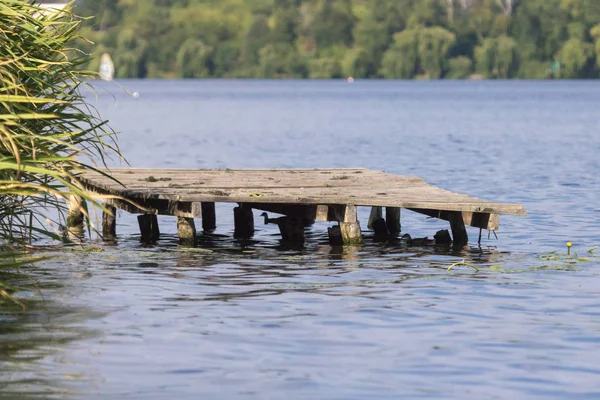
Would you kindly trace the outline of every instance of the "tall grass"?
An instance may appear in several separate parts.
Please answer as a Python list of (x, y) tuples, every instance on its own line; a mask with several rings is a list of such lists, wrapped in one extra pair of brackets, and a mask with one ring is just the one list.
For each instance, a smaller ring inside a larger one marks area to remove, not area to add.
[(40, 237), (61, 238), (56, 228), (64, 219), (66, 200), (72, 195), (77, 195), (94, 204), (90, 195), (78, 182), (78, 175), (105, 163), (105, 157), (120, 156), (114, 133), (84, 100), (81, 90), (92, 73), (80, 71), (81, 66), (89, 61), (88, 56), (69, 47), (77, 39), (80, 21), (72, 12), (70, 6), (61, 11), (46, 12), (37, 5), (24, 0), (0, 0), (0, 245), (25, 245)]

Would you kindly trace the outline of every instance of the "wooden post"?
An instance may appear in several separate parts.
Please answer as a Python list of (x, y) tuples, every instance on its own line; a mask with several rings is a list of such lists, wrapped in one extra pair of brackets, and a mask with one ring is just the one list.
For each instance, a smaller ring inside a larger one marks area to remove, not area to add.
[(303, 218), (299, 217), (283, 217), (278, 224), (282, 237), (283, 241), (301, 244), (305, 242), (304, 226), (304, 222)]
[(213, 232), (216, 228), (216, 221), (215, 202), (202, 202), (201, 205), (201, 213), (202, 225), (203, 231), (209, 233)]
[(69, 236), (78, 237), (82, 237), (84, 230), (84, 215), (82, 209), (84, 205), (84, 201), (82, 197), (75, 195), (70, 195), (68, 202), (68, 210), (66, 222), (67, 228), (67, 232)]
[(196, 242), (196, 232), (195, 223), (193, 218), (178, 217), (177, 226), (178, 236), (181, 244), (191, 246), (195, 246)]
[(315, 219), (318, 221), (329, 221), (328, 216), (328, 211), (329, 207), (326, 205), (317, 205), (315, 213)]
[(342, 240), (344, 245), (353, 245), (362, 243), (362, 237), (360, 227), (357, 217), (357, 210), (355, 205), (347, 205), (345, 206), (337, 206), (332, 208), (332, 210), (340, 224), (339, 229), (341, 233)]
[(372, 223), (372, 228), (374, 232), (376, 241), (377, 240), (385, 240), (389, 238), (390, 237), (390, 233), (387, 225), (385, 219), (381, 218), (377, 218), (379, 219), (375, 219)]
[(157, 216), (154, 214), (142, 214), (137, 217), (141, 235), (141, 241), (144, 243), (153, 243), (157, 241), (160, 235), (158, 224)]
[(340, 227), (342, 238), (344, 245), (356, 245), (362, 243), (362, 237), (361, 232), (360, 225), (358, 221), (354, 222), (340, 223)]
[(376, 220), (383, 219), (383, 207), (379, 206), (372, 206), (367, 226), (367, 229), (376, 230), (372, 227)]
[(335, 226), (328, 228), (328, 232), (329, 240), (331, 246), (340, 246), (344, 244), (342, 236), (340, 227), (338, 226)]
[(104, 204), (105, 211), (103, 211), (102, 220), (102, 233), (104, 239), (108, 239), (116, 237), (116, 207), (113, 206), (107, 203)]
[(389, 233), (391, 236), (395, 237), (399, 235), (401, 231), (401, 222), (400, 224), (401, 209), (397, 207), (386, 207), (386, 222)]
[(460, 211), (449, 212), (449, 220), (452, 232), (453, 240), (453, 245), (460, 247), (465, 246), (468, 242), (468, 235), (465, 226), (462, 214)]
[(241, 239), (247, 239), (252, 237), (254, 233), (254, 221), (253, 216), (252, 209), (243, 205), (238, 207), (234, 208), (234, 237)]
[(310, 218), (306, 217), (302, 217), (300, 221), (301, 222), (303, 227), (306, 228), (313, 226), (315, 223), (315, 219)]

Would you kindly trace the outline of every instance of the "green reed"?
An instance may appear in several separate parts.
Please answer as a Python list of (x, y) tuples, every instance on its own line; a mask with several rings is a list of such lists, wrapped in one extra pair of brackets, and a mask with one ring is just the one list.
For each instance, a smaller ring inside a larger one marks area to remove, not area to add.
[[(71, 4), (61, 11), (48, 12), (29, 0), (0, 0), (0, 304), (8, 302), (24, 306), (10, 295), (15, 289), (3, 282), (2, 278), (13, 277), (21, 265), (30, 265), (44, 258), (28, 253), (27, 248), (40, 238), (65, 240), (59, 228), (65, 221), (67, 199), (73, 195), (81, 196), (88, 204), (100, 206), (80, 183), (78, 177), (83, 173), (105, 164), (106, 157), (121, 157), (115, 141), (115, 134), (84, 99), (82, 92), (87, 78), (92, 78), (94, 74), (81, 71), (81, 66), (89, 61), (89, 56), (70, 47), (78, 40), (80, 21), (71, 11)], [(84, 202), (81, 211), (87, 214), (87, 207)]]
[(98, 205), (78, 182), (78, 176), (87, 170), (93, 170), (98, 165), (104, 165), (106, 156), (120, 156), (113, 131), (84, 100), (81, 90), (92, 73), (81, 71), (80, 67), (90, 58), (69, 46), (77, 40), (80, 21), (71, 11), (70, 5), (62, 11), (46, 12), (38, 6), (22, 0), (1, 0), (0, 5), (0, 243), (25, 245), (40, 237), (60, 239), (59, 224), (64, 220), (66, 200), (72, 195), (79, 195), (92, 204)]

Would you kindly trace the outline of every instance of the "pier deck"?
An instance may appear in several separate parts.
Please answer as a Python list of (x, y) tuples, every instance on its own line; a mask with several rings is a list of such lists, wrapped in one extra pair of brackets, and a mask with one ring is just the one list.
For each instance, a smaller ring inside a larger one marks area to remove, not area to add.
[[(387, 226), (393, 235), (399, 233), (399, 210), (403, 208), (450, 221), (454, 236), (461, 235), (465, 225), (493, 231), (498, 229), (499, 214), (526, 215), (522, 205), (491, 202), (456, 193), (430, 185), (418, 177), (402, 176), (366, 169), (272, 169), (238, 170), (152, 169), (124, 169), (104, 170), (115, 178), (117, 182), (99, 173), (87, 173), (81, 179), (85, 186), (98, 194), (116, 196), (106, 202), (107, 206), (120, 208), (133, 213), (148, 215), (159, 214), (174, 215), (193, 223), (193, 218), (202, 218), (204, 230), (215, 229), (214, 203), (237, 203), (236, 220), (236, 230), (241, 229), (245, 219), (247, 225), (253, 209), (279, 213), (287, 217), (340, 222), (343, 236), (345, 228), (352, 230), (348, 225), (356, 224), (356, 206), (386, 207), (388, 214)], [(397, 230), (390, 219), (398, 219)], [(253, 225), (246, 229), (253, 230)]]

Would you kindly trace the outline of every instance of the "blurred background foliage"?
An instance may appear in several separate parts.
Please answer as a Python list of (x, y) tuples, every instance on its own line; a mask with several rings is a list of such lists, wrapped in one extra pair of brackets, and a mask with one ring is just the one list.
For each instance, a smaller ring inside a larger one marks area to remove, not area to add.
[(94, 17), (85, 21), (83, 35), (94, 43), (80, 43), (82, 49), (96, 56), (90, 67), (97, 71), (100, 53), (107, 52), (113, 56), (118, 78), (334, 78), (352, 76), (356, 78), (451, 79), (476, 78), (598, 78), (600, 70), (600, 0), (79, 0), (75, 11), (82, 17)]

